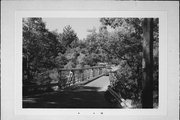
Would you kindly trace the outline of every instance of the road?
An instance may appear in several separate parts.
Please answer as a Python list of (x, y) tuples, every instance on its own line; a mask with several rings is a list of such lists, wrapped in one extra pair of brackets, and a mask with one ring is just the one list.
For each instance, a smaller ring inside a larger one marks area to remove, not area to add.
[(105, 99), (104, 94), (107, 89), (108, 85), (110, 84), (109, 80), (109, 76), (103, 76), (83, 86), (79, 86), (79, 87), (73, 89), (50, 93), (42, 95), (39, 95), (28, 97), (23, 98), (23, 108), (111, 108), (111, 104)]
[(100, 78), (85, 85), (87, 87), (95, 87), (100, 88), (96, 91), (106, 91), (109, 85), (110, 85), (109, 76), (102, 76), (104, 77), (100, 77)]

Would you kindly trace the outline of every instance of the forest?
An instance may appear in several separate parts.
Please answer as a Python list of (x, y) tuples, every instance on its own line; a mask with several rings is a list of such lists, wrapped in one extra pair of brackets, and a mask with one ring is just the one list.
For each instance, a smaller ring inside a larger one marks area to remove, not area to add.
[[(68, 69), (71, 68), (79, 68), (97, 66), (101, 63), (105, 63), (109, 65), (119, 66), (117, 73), (117, 78), (118, 82), (113, 89), (122, 96), (127, 99), (132, 99), (136, 104), (137, 108), (141, 107), (141, 99), (143, 76), (142, 64), (143, 52), (143, 29), (142, 27), (144, 18), (100, 18), (99, 21), (102, 25), (98, 28), (100, 29), (92, 28), (88, 30), (89, 34), (83, 39), (79, 39), (75, 30), (69, 25), (65, 25), (62, 34), (55, 30), (51, 31), (47, 28), (45, 23), (42, 18), (23, 18), (22, 22), (23, 26), (23, 85), (44, 84), (49, 82), (56, 78), (48, 75), (51, 73), (57, 74), (57, 69), (62, 68)], [(159, 53), (159, 18), (153, 18), (153, 85), (153, 106), (156, 107), (158, 106), (158, 75), (159, 67), (158, 59)], [(114, 31), (107, 31), (109, 26)]]

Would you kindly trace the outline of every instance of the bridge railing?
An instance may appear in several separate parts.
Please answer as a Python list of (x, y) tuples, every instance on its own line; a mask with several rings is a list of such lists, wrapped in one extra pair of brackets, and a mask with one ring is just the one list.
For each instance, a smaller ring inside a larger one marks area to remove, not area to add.
[[(48, 84), (38, 85), (24, 85), (23, 83), (23, 94), (24, 96), (24, 92), (27, 96), (29, 92), (37, 94), (38, 93), (42, 93), (43, 90), (44, 91), (54, 89), (58, 89), (56, 90), (67, 88), (65, 87), (69, 87), (73, 85), (81, 82), (85, 82), (92, 79), (102, 75), (106, 73), (107, 71), (105, 66), (95, 66), (93, 67), (78, 68), (66, 69), (58, 69), (59, 79), (58, 81), (54, 83), (50, 82)], [(41, 92), (39, 92), (40, 90)]]
[(114, 71), (109, 72), (109, 76), (110, 84), (108, 87), (108, 90), (109, 92), (120, 106), (120, 107), (129, 108), (132, 106), (128, 106), (123, 98), (119, 92), (114, 89), (115, 85), (116, 87), (117, 82), (121, 82), (122, 87), (124, 87), (124, 86), (121, 80), (118, 80), (117, 73), (118, 75), (118, 70)]
[(116, 84), (117, 80), (116, 75), (115, 77), (116, 71), (112, 71), (114, 72), (110, 72), (109, 74), (110, 86), (114, 86)]
[[(106, 73), (106, 67), (102, 66), (95, 66), (93, 67), (78, 68), (66, 69), (59, 69), (58, 71), (60, 76), (59, 85), (61, 85), (60, 87), (62, 88), (70, 86), (78, 83), (81, 82), (87, 81), (96, 77), (105, 73)], [(65, 83), (62, 83), (63, 82)]]

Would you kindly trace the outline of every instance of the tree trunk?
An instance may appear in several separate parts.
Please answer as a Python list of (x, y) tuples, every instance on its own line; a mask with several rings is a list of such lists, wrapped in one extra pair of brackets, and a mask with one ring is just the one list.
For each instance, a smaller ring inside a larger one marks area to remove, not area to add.
[(144, 40), (143, 41), (143, 58), (142, 62), (143, 72), (143, 81), (142, 88), (143, 86), (142, 96), (141, 101), (142, 99), (142, 108), (153, 108), (153, 18), (145, 18), (143, 22), (143, 36)]

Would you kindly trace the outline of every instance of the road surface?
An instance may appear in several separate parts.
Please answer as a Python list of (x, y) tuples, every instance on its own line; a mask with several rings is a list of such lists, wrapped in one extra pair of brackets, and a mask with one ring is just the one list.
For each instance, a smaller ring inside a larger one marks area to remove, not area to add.
[(105, 99), (104, 94), (107, 89), (108, 85), (110, 84), (109, 80), (109, 76), (103, 76), (83, 86), (80, 86), (76, 88), (59, 92), (48, 93), (48, 94), (25, 97), (23, 99), (23, 108), (111, 108), (112, 105)]

